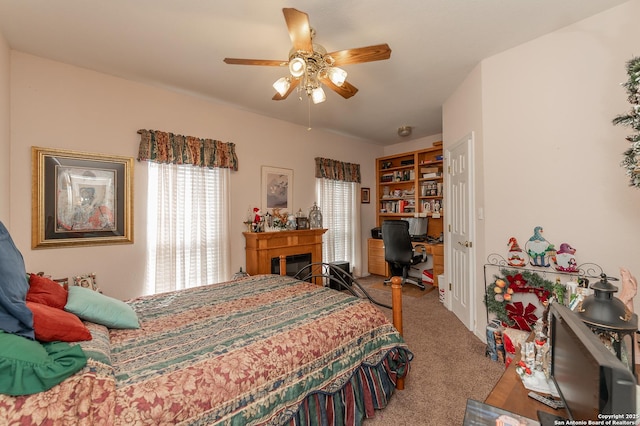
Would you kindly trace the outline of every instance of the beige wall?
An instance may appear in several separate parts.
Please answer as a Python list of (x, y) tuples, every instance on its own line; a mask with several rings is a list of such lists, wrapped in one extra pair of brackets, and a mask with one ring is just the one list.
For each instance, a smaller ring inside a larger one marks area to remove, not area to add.
[(442, 135), (440, 134), (425, 137), (411, 141), (398, 143), (384, 147), (384, 156), (393, 155), (413, 151), (419, 150), (431, 147), (434, 142), (442, 141)]
[[(39, 146), (136, 157), (139, 139), (136, 131), (141, 128), (154, 129), (236, 143), (240, 170), (231, 175), (232, 204), (231, 255), (233, 272), (245, 266), (243, 223), (248, 207), (260, 204), (260, 167), (264, 165), (294, 169), (293, 206), (307, 211), (315, 199), (314, 157), (319, 156), (361, 164), (363, 186), (375, 186), (374, 159), (384, 154), (382, 147), (334, 134), (291, 124), (242, 111), (194, 97), (140, 84), (14, 51), (11, 55), (12, 87), (11, 113), (12, 135), (11, 142), (12, 186), (9, 198), (13, 238), (24, 255), (28, 271), (45, 271), (55, 276), (70, 276), (78, 273), (97, 272), (100, 286), (109, 294), (123, 299), (142, 294), (145, 259), (146, 166), (136, 162), (134, 170), (135, 243), (131, 245), (31, 250), (31, 175), (30, 146)], [(362, 208), (362, 236), (366, 236), (375, 221), (375, 203)], [(363, 237), (363, 260), (366, 273), (366, 239)]]
[(9, 156), (10, 140), (10, 50), (8, 44), (0, 32), (0, 220), (10, 229), (9, 195), (10, 183), (10, 160)]
[[(482, 78), (481, 67), (477, 65), (443, 106), (443, 136), (445, 151), (452, 148), (460, 141), (468, 138), (469, 134), (473, 134), (473, 147), (474, 163), (469, 166), (474, 180), (470, 190), (473, 194), (474, 205), (471, 210), (475, 223), (471, 232), (475, 231), (475, 235), (470, 239), (474, 243), (475, 259), (475, 283), (483, 283), (484, 281), (482, 265), (486, 256), (484, 241), (485, 237), (484, 212), (479, 213), (484, 207), (484, 188), (483, 181), (485, 164), (483, 160), (483, 147), (484, 143), (483, 134)], [(455, 286), (450, 277), (454, 275), (448, 270), (450, 266), (446, 259), (451, 257), (445, 250), (445, 274), (448, 278), (447, 282)], [(472, 303), (470, 315), (475, 318), (478, 310), (483, 315), (484, 307)], [(445, 208), (445, 217), (446, 223), (451, 223), (452, 214), (451, 210)], [(445, 232), (445, 248), (451, 248), (449, 234)], [(449, 190), (445, 186), (445, 193)], [(473, 262), (470, 267), (474, 267)]]
[[(625, 63), (638, 53), (640, 30), (636, 17), (640, 15), (640, 0), (635, 0), (485, 60), (447, 102), (444, 109), (444, 144), (448, 147), (469, 131), (475, 131), (484, 165), (484, 174), (475, 176), (478, 190), (477, 206), (484, 207), (485, 221), (476, 221), (479, 229), (484, 229), (484, 238), (477, 240), (477, 268), (481, 269), (489, 253), (506, 254), (508, 237), (515, 236), (523, 246), (537, 225), (543, 226), (545, 237), (557, 246), (564, 241), (575, 247), (578, 263), (594, 262), (602, 266), (608, 275), (619, 276), (619, 266), (625, 266), (640, 278), (640, 248), (637, 241), (640, 231), (640, 190), (629, 188), (627, 179), (619, 163), (628, 144), (624, 139), (629, 130), (611, 125), (611, 119), (629, 109), (622, 83), (627, 80)], [(482, 336), (486, 320), (483, 302), (484, 281), (476, 283), (476, 333)], [(470, 100), (473, 108), (468, 114), (462, 111), (469, 107), (462, 104)], [(640, 305), (636, 297), (636, 312)]]

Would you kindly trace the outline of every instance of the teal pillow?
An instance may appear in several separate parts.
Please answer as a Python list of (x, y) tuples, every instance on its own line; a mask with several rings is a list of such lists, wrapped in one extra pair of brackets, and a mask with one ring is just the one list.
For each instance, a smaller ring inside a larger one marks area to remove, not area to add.
[(97, 292), (90, 289), (78, 286), (70, 286), (65, 310), (74, 314), (84, 320), (93, 322), (110, 328), (129, 329), (135, 329), (139, 328), (139, 321), (136, 313), (129, 305), (124, 302)]
[(64, 342), (41, 343), (21, 336), (0, 331), (0, 393), (15, 396), (32, 394), (48, 390), (83, 368), (86, 364), (86, 357), (80, 346), (72, 346)]

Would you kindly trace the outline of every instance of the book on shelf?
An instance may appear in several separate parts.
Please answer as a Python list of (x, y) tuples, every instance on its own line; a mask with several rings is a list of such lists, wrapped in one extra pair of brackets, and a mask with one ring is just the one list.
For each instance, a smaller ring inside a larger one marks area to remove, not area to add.
[(436, 173), (439, 171), (438, 167), (421, 167), (420, 169), (420, 173), (425, 174), (432, 173)]

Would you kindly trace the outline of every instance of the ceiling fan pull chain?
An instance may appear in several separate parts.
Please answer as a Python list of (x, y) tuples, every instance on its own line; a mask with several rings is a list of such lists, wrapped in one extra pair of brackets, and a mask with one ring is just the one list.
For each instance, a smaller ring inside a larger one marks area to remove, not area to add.
[(310, 131), (312, 130), (311, 123), (311, 98), (309, 97), (307, 97), (308, 105), (308, 129), (306, 130)]

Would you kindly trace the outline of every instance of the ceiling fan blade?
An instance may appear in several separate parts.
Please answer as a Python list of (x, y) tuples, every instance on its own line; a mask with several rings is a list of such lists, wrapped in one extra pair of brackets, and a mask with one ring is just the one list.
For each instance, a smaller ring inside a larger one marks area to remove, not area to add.
[(391, 50), (387, 43), (370, 46), (333, 52), (328, 54), (335, 60), (334, 66), (339, 66), (367, 62), (390, 59)]
[(250, 59), (226, 58), (225, 57), (224, 62), (228, 64), (245, 65), (250, 65), (271, 66), (287, 66), (289, 61), (272, 60)]
[(284, 95), (280, 95), (278, 92), (273, 96), (272, 100), (276, 100), (277, 101), (286, 99), (295, 89), (298, 85), (300, 80), (298, 79), (293, 79), (295, 80), (291, 81), (290, 86), (288, 90)]
[(358, 92), (357, 88), (346, 81), (340, 86), (335, 85), (328, 77), (324, 76), (325, 77), (320, 77), (321, 82), (333, 90), (344, 98), (347, 99), (353, 96)]
[(305, 13), (293, 8), (283, 8), (283, 12), (288, 29), (289, 34), (294, 48), (294, 50), (300, 50), (312, 53), (313, 49), (311, 38), (311, 30), (308, 15)]

